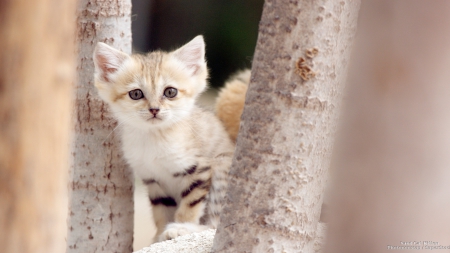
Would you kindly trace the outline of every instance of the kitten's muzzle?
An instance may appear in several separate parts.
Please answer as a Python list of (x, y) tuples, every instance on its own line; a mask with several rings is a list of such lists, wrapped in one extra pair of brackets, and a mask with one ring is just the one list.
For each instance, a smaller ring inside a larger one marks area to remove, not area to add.
[(152, 113), (155, 118), (156, 116), (160, 110), (159, 108), (151, 108), (149, 109), (150, 113)]

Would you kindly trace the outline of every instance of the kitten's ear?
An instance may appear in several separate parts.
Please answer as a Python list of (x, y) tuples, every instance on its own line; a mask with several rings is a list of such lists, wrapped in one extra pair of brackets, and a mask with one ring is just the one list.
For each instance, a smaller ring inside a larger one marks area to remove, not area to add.
[(124, 63), (124, 62), (130, 58), (130, 56), (102, 42), (98, 42), (94, 51), (93, 57), (95, 68), (95, 76), (101, 80), (106, 82), (110, 82), (110, 75), (117, 72)]
[(203, 36), (199, 35), (189, 42), (180, 48), (174, 51), (174, 56), (184, 64), (188, 71), (193, 75), (200, 74), (201, 70), (206, 69), (205, 54), (205, 44), (203, 38)]

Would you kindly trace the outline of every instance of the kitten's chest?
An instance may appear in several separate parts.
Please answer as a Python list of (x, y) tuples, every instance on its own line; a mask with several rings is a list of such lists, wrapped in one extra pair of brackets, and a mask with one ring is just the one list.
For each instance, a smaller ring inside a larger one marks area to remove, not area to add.
[(142, 133), (124, 133), (122, 138), (124, 155), (136, 175), (142, 179), (151, 178), (161, 181), (173, 180), (173, 174), (184, 170), (195, 163), (195, 155), (193, 151), (189, 149), (183, 140), (174, 136), (158, 136)]

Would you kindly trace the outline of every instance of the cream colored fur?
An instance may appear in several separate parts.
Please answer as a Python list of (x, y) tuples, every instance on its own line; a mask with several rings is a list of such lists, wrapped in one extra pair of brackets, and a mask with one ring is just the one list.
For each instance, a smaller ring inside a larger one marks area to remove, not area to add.
[[(101, 98), (108, 103), (118, 120), (121, 127), (121, 131), (124, 156), (136, 175), (147, 184), (149, 197), (153, 203), (153, 210), (157, 231), (158, 240), (164, 240), (188, 233), (195, 232), (217, 226), (227, 185), (227, 175), (230, 167), (234, 146), (223, 126), (213, 113), (199, 108), (195, 103), (198, 95), (206, 89), (208, 74), (204, 57), (204, 44), (202, 36), (198, 36), (190, 42), (173, 52), (152, 52), (146, 55), (127, 55), (102, 43), (98, 44), (94, 54), (95, 72), (95, 85)], [(144, 97), (137, 100), (132, 100), (128, 92), (140, 88)], [(167, 98), (164, 92), (169, 86), (178, 89), (177, 97)], [(155, 117), (149, 108), (155, 108), (159, 110)], [(196, 167), (196, 171), (190, 174), (188, 169)], [(200, 186), (194, 182), (202, 182)]]
[(247, 89), (250, 81), (250, 70), (244, 70), (231, 77), (225, 84), (219, 93), (216, 103), (215, 108), (217, 117), (221, 120), (230, 136), (233, 141), (236, 142), (237, 136), (239, 130), (240, 122), (240, 118), (243, 111)]

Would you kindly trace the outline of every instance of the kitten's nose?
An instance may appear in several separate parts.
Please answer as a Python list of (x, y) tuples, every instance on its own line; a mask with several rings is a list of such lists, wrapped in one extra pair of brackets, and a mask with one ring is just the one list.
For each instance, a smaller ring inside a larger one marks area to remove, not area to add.
[(157, 115), (160, 109), (158, 108), (150, 108), (149, 110), (155, 117)]

